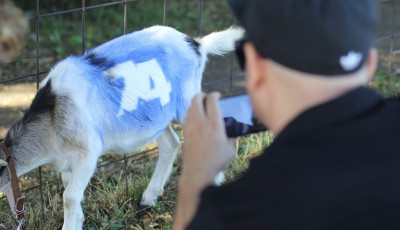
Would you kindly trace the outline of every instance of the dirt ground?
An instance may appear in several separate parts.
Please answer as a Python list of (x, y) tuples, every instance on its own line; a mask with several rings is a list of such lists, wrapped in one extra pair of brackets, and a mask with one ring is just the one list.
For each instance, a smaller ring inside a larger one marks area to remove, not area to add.
[(25, 84), (7, 85), (0, 85), (0, 138), (3, 138), (7, 131), (15, 121), (22, 117), (25, 111), (30, 105), (36, 93), (36, 83), (23, 83)]

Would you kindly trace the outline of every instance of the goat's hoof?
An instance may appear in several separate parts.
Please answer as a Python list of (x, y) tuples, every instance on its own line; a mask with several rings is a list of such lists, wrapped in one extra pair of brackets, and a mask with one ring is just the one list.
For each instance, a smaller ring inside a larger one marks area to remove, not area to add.
[(147, 199), (143, 197), (140, 203), (139, 208), (141, 209), (149, 207), (155, 207), (157, 199)]
[(139, 210), (150, 209), (153, 207), (151, 206), (150, 206), (139, 204), (139, 208), (138, 206)]

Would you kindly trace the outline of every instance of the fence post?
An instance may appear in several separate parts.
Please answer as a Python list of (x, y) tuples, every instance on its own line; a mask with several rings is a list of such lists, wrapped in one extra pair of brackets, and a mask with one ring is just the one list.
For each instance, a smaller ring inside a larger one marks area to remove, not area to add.
[(163, 24), (165, 27), (166, 23), (166, 12), (167, 4), (167, 0), (164, 0), (164, 5), (163, 20)]
[(86, 48), (85, 37), (85, 31), (86, 17), (85, 0), (82, 0), (82, 54), (84, 53)]
[[(124, 168), (125, 186), (125, 191), (126, 197), (128, 200), (129, 188), (128, 180), (127, 164), (127, 157), (125, 153), (124, 156)], [(124, 25), (123, 32), (124, 36), (126, 34), (127, 20), (127, 0), (124, 0)]]
[[(40, 0), (36, 0), (36, 41), (37, 45), (36, 50), (36, 85), (37, 91), (39, 88), (39, 77), (40, 75), (39, 58), (40, 36), (39, 30), (40, 26), (40, 9), (39, 11)], [(42, 183), (42, 167), (39, 167), (39, 186), (41, 201), (41, 210), (42, 216), (44, 219), (44, 201)]]
[[(390, 77), (392, 74), (393, 52), (394, 50), (395, 28), (396, 20), (396, 2), (394, 1), (392, 2), (393, 6), (392, 8), (393, 10), (392, 23), (391, 30), (391, 34), (390, 49), (389, 54), (390, 54), (388, 66), (388, 73)], [(390, 92), (392, 95), (393, 91), (393, 87), (391, 83), (390, 85)], [(392, 82), (392, 78), (389, 77), (389, 81), (390, 83)]]
[(199, 37), (203, 36), (202, 35), (202, 31), (203, 17), (203, 0), (200, 0), (200, 18), (199, 33)]

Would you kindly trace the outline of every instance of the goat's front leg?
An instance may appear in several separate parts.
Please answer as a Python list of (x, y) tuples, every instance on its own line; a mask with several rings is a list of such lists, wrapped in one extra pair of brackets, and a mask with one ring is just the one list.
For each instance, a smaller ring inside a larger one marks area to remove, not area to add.
[(173, 163), (180, 148), (180, 141), (178, 137), (170, 125), (169, 125), (166, 130), (157, 138), (157, 142), (159, 147), (159, 155), (155, 170), (148, 186), (142, 196), (142, 199), (140, 205), (143, 206), (154, 206), (158, 196), (161, 196), (163, 192), (164, 186), (170, 174), (172, 169)]
[(86, 155), (78, 160), (75, 165), (71, 168), (71, 172), (62, 176), (67, 176), (64, 184), (66, 185), (63, 197), (64, 205), (64, 219), (63, 230), (77, 230), (82, 229), (82, 225), (84, 220), (84, 217), (81, 206), (81, 202), (83, 199), (84, 191), (88, 184), (93, 174), (96, 167), (97, 159), (94, 154), (90, 155)]
[(71, 176), (71, 172), (69, 171), (66, 171), (62, 172), (62, 180), (64, 188), (65, 189), (67, 187), (69, 180)]

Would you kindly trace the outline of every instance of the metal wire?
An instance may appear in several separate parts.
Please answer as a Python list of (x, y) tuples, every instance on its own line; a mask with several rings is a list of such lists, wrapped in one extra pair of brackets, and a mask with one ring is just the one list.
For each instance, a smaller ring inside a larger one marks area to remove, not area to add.
[[(40, 71), (40, 67), (39, 63), (40, 57), (40, 18), (66, 14), (72, 13), (76, 12), (81, 11), (82, 19), (82, 53), (84, 53), (86, 48), (86, 14), (87, 10), (89, 10), (103, 7), (107, 7), (119, 4), (124, 4), (124, 19), (123, 26), (124, 34), (126, 34), (127, 26), (127, 4), (130, 2), (134, 2), (138, 0), (125, 0), (113, 2), (91, 6), (86, 6), (86, 1), (82, 0), (81, 8), (60, 11), (44, 14), (40, 14), (40, 0), (36, 0), (36, 12), (35, 16), (28, 17), (29, 20), (36, 20), (36, 73), (20, 76), (15, 77), (10, 79), (2, 80), (1, 79), (0, 83), (6, 83), (28, 78), (35, 77), (37, 90), (39, 89), (40, 75), (49, 73), (49, 71)], [(153, 148), (153, 149), (128, 156), (126, 155), (122, 158), (117, 160), (108, 162), (104, 164), (98, 166), (98, 168), (101, 168), (111, 164), (114, 164), (120, 161), (124, 161), (125, 178), (126, 188), (126, 194), (128, 194), (127, 166), (127, 161), (131, 158), (136, 157), (147, 154), (152, 151), (157, 150), (157, 148)], [(38, 172), (39, 184), (21, 191), (23, 193), (31, 191), (35, 189), (39, 189), (40, 193), (40, 199), (42, 216), (44, 216), (44, 209), (45, 205), (43, 191), (42, 171), (42, 167), (39, 167)], [(164, 0), (164, 8), (163, 23), (165, 26), (166, 20), (166, 14), (167, 0)], [(54, 183), (60, 181), (60, 179), (49, 181), (44, 184), (49, 184)], [(0, 201), (1, 200), (6, 198), (6, 196), (0, 197)]]
[[(127, 172), (127, 156), (125, 155), (123, 156), (124, 164), (124, 168), (125, 186), (125, 194), (127, 198), (129, 193), (129, 188)], [(127, 20), (127, 1), (125, 0), (124, 5), (124, 24), (123, 32), (124, 36), (126, 34)]]
[(85, 0), (82, 0), (82, 10), (81, 8), (82, 14), (82, 55), (85, 51), (86, 47), (85, 38), (86, 18), (86, 9), (85, 4), (86, 6)]
[[(125, 154), (123, 158), (121, 158), (114, 160), (109, 161), (105, 163), (101, 164), (96, 167), (98, 169), (117, 163), (121, 161), (128, 160), (132, 158), (143, 157), (149, 156), (147, 155), (159, 149), (157, 148), (159, 147), (154, 147), (154, 148), (139, 152), (139, 153), (130, 154), (126, 155)], [(60, 181), (62, 180), (58, 178), (56, 179), (42, 183), (39, 179), (39, 184), (31, 187), (24, 190), (21, 190), (21, 193), (26, 193), (38, 188), (43, 185), (49, 185)], [(2, 196), (4, 197), (0, 197), (0, 200), (6, 199), (6, 196)]]
[[(86, 6), (85, 9), (85, 10), (89, 10), (98, 8), (107, 7), (120, 4), (125, 4), (125, 2), (134, 2), (138, 0), (121, 0), (123, 1), (119, 1), (107, 3), (90, 6)], [(51, 16), (67, 14), (77, 12), (82, 11), (82, 8), (75, 8), (77, 9), (73, 9), (60, 11), (49, 13), (44, 14), (40, 15), (41, 18)], [(37, 17), (35, 16), (31, 16), (26, 18), (30, 19), (34, 19)]]
[(167, 0), (164, 0), (164, 5), (163, 20), (163, 24), (165, 27), (166, 23), (166, 16), (167, 4)]
[[(39, 61), (40, 53), (39, 54), (40, 46), (40, 0), (36, 0), (36, 45), (37, 43), (36, 50), (36, 88), (39, 89), (39, 85), (40, 71)], [(39, 167), (38, 171), (39, 175), (39, 183), (40, 181), (39, 188), (40, 192), (41, 208), (41, 213), (43, 218), (44, 216), (44, 200), (42, 182), (42, 167)]]
[[(231, 55), (230, 65), (231, 69), (230, 67), (230, 90), (229, 88), (230, 96), (234, 95), (233, 94), (233, 83), (234, 77), (233, 79), (233, 74), (235, 62), (234, 58), (235, 59), (234, 55), (231, 52), (230, 57)], [(236, 19), (234, 16), (233, 19), (232, 25), (236, 25)]]
[[(134, 2), (138, 0), (125, 0), (90, 6), (86, 6), (86, 0), (81, 0), (81, 8), (60, 11), (43, 14), (40, 14), (40, 0), (36, 0), (36, 15), (27, 18), (31, 20), (36, 20), (36, 73), (34, 73), (0, 81), (0, 83), (4, 83), (35, 77), (36, 83), (36, 88), (39, 89), (40, 76), (49, 73), (49, 71), (40, 71), (40, 67), (39, 63), (40, 57), (40, 19), (44, 17), (48, 17), (73, 13), (81, 11), (82, 21), (82, 46), (81, 48), (83, 54), (86, 49), (86, 11), (103, 7), (107, 7), (119, 4), (124, 4), (124, 10), (123, 33), (126, 34), (127, 26), (127, 4), (130, 2)], [(125, 192), (127, 196), (129, 187), (128, 180), (128, 175), (127, 164), (129, 159), (140, 156), (145, 157), (150, 153), (158, 150), (158, 147), (130, 155), (125, 155), (118, 159), (107, 162), (97, 166), (98, 169), (123, 161), (124, 165), (124, 175), (126, 191)], [(42, 167), (39, 167), (38, 172), (39, 184), (21, 191), (23, 194), (39, 188), (40, 193), (41, 213), (44, 218), (45, 215), (44, 211), (45, 209), (45, 205), (43, 191), (43, 186), (60, 182), (61, 179), (59, 178), (45, 182), (42, 181)], [(203, 18), (203, 0), (200, 0), (199, 35), (202, 36)], [(164, 0), (163, 25), (166, 25), (167, 21), (167, 0)], [(235, 78), (233, 75), (232, 77), (233, 69), (231, 69), (231, 76), (217, 81), (210, 82), (206, 85), (214, 84), (223, 81)], [(3, 195), (0, 200), (7, 198)]]
[(393, 0), (377, 0), (376, 2), (379, 4), (383, 3), (386, 4), (390, 4), (390, 7), (389, 7), (392, 11), (391, 26), (391, 30), (390, 35), (386, 35), (378, 38), (374, 41), (377, 43), (389, 43), (389, 59), (387, 64), (383, 66), (387, 69), (383, 71), (385, 75), (377, 77), (376, 78), (375, 76), (374, 81), (381, 81), (388, 78), (396, 76), (400, 74), (400, 69), (395, 69), (393, 68), (394, 60), (394, 55), (400, 54), (400, 50), (395, 50), (395, 39), (400, 37), (400, 32), (396, 32), (397, 9), (398, 4)]
[[(40, 10), (39, 6), (40, 0), (36, 0), (36, 15), (28, 17), (27, 19), (36, 20), (36, 73), (33, 73), (0, 81), (0, 84), (16, 81), (23, 79), (31, 78), (35, 77), (37, 90), (39, 88), (40, 76), (49, 72), (50, 71), (40, 71), (40, 67), (39, 63), (40, 57), (40, 18), (73, 13), (81, 11), (82, 17), (82, 53), (84, 53), (86, 48), (86, 12), (89, 10), (105, 7), (109, 7), (115, 5), (124, 4), (123, 34), (126, 34), (127, 26), (128, 3), (138, 1), (136, 0), (124, 0), (90, 6), (86, 6), (86, 1), (82, 0), (81, 8), (60, 11), (43, 14), (40, 14)], [(389, 72), (387, 76), (379, 77), (382, 79), (392, 75), (393, 55), (399, 53), (399, 50), (394, 50), (394, 39), (400, 37), (400, 32), (395, 32), (396, 10), (396, 3), (391, 0), (377, 0), (377, 3), (381, 3), (392, 2), (393, 6), (392, 33), (388, 36), (384, 36), (376, 39), (376, 42), (380, 42), (388, 40), (391, 42), (390, 51)], [(140, 156), (145, 156), (154, 151), (158, 150), (158, 148), (155, 148), (130, 155), (124, 155), (124, 157), (98, 165), (97, 168), (102, 168), (121, 161), (124, 161), (124, 172), (126, 191), (126, 195), (128, 195), (128, 179), (127, 164), (129, 159)], [(42, 168), (39, 166), (39, 184), (21, 191), (22, 193), (26, 193), (36, 189), (40, 189), (40, 199), (43, 217), (44, 215), (44, 209), (45, 205), (43, 193), (43, 185), (55, 183), (60, 181), (60, 178), (43, 183), (42, 178)], [(207, 82), (202, 84), (203, 87), (227, 81), (230, 81), (230, 92), (232, 95), (233, 87), (233, 79), (243, 78), (243, 74), (234, 75), (234, 58), (232, 55), (231, 62), (230, 76), (213, 81)], [(199, 20), (199, 36), (201, 36), (203, 31), (203, 14), (204, 2), (203, 0), (199, 0), (200, 15)], [(166, 25), (167, 21), (167, 0), (164, 0), (164, 4), (163, 25)], [(7, 198), (5, 196), (0, 198), (0, 200)], [(232, 24), (236, 23), (235, 18)], [(396, 69), (393, 73), (397, 74)]]
[(395, 30), (395, 24), (396, 16), (395, 18), (396, 12), (396, 2), (393, 2), (394, 5), (392, 11), (393, 9), (392, 22), (391, 34), (390, 49), (390, 57), (389, 61), (388, 66), (389, 71), (387, 72), (391, 73), (393, 57), (394, 38)]
[(203, 0), (200, 0), (200, 13), (199, 28), (199, 35), (201, 38), (202, 34), (203, 20)]

